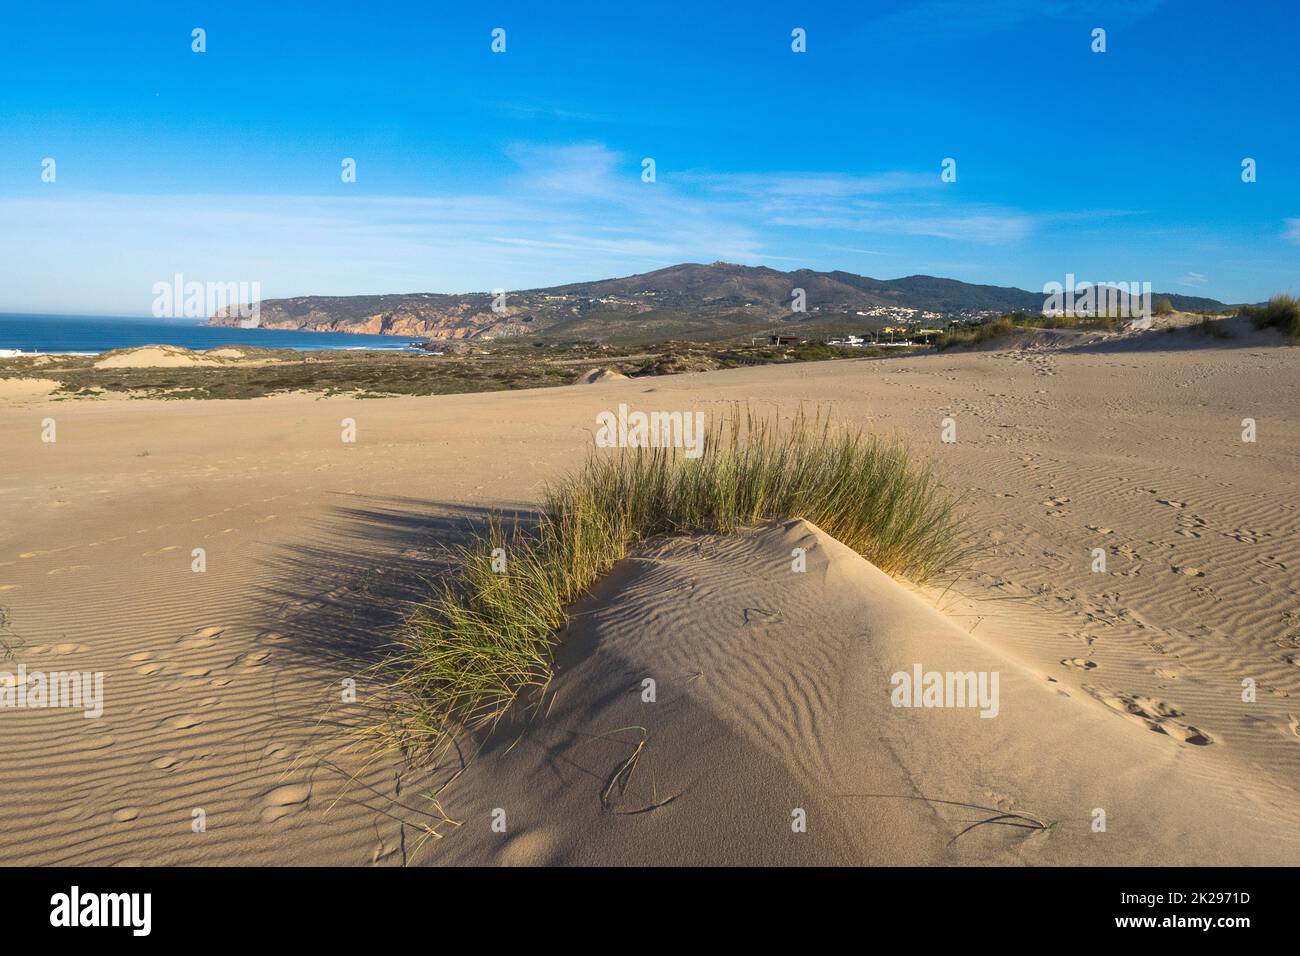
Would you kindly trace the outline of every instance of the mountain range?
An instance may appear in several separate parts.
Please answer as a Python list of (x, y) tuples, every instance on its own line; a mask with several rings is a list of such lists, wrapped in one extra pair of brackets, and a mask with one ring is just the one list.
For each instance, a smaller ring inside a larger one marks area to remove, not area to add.
[[(718, 262), (709, 265), (686, 263), (638, 275), (522, 291), (454, 294), (426, 293), (347, 296), (309, 296), (261, 301), (259, 323), (263, 328), (394, 335), (440, 340), (479, 339), (513, 336), (536, 336), (548, 339), (605, 341), (722, 340), (787, 328), (807, 333), (876, 328), (910, 318), (933, 324), (953, 317), (1042, 310), (1045, 295), (1016, 288), (974, 284), (922, 274), (884, 281), (841, 271), (823, 272), (805, 269), (788, 271)], [(1159, 292), (1181, 311), (1219, 311), (1227, 306), (1213, 299)], [(214, 314), (208, 324), (234, 326), (247, 322), (232, 308)], [(797, 290), (803, 291), (803, 310), (796, 309)]]

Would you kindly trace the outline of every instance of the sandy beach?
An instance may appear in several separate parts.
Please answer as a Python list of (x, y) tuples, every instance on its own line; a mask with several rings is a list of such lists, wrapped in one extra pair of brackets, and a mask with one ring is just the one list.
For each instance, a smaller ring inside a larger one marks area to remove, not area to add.
[[(621, 379), (553, 389), (371, 400), (293, 395), (243, 401), (62, 400), (26, 381), (0, 393), (0, 593), (8, 669), (103, 672), (103, 716), (64, 709), (0, 710), (1, 864), (464, 864), (475, 863), (1300, 864), (1300, 509), (1294, 484), (1300, 441), (1300, 352), (1261, 332), (1223, 341), (1151, 334), (1070, 349), (1059, 335), (988, 349)], [(343, 747), (343, 731), (372, 719), (365, 667), (382, 657), (408, 602), (426, 597), (451, 545), (494, 511), (528, 512), (546, 485), (591, 452), (597, 415), (619, 405), (721, 415), (736, 404), (792, 416), (801, 406), (909, 443), (962, 498), (982, 550), (951, 586), (921, 588), (890, 578), (798, 516), (726, 538), (657, 541), (601, 582), (561, 641), (552, 701), (541, 713), (515, 715), (477, 752), (433, 768)], [(999, 713), (891, 706), (890, 675), (913, 668), (1000, 673)], [(783, 572), (798, 547), (809, 555), (804, 575)], [(643, 700), (644, 677), (656, 679), (656, 701)], [(1243, 419), (1255, 420), (1256, 441), (1243, 441)]]

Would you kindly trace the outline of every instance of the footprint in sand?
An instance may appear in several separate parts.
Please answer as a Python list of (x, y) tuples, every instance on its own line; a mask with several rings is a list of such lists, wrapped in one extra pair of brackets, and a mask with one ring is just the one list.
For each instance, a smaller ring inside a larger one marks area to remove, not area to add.
[(155, 769), (164, 771), (169, 770), (175, 766), (178, 762), (178, 757), (167, 755), (157, 758), (151, 762), (150, 766)]
[(269, 651), (260, 651), (247, 654), (242, 654), (235, 657), (230, 666), (242, 663), (245, 668), (255, 668), (264, 665), (269, 659), (271, 655)]
[(265, 631), (258, 634), (255, 639), (257, 643), (261, 644), (278, 645), (286, 642), (290, 639), (279, 632), (273, 631)]
[(82, 821), (88, 819), (94, 815), (94, 811), (82, 805), (72, 805), (64, 808), (55, 815), (57, 819), (69, 821)]
[(1186, 508), (1186, 503), (1184, 502), (1163, 498), (1158, 498), (1157, 503), (1178, 509)]
[(1183, 713), (1170, 703), (1140, 695), (1114, 694), (1099, 691), (1094, 688), (1085, 688), (1097, 699), (1118, 712), (1143, 724), (1153, 731), (1193, 745), (1204, 746), (1211, 744), (1214, 738), (1193, 726), (1174, 720)]
[(124, 807), (113, 812), (112, 818), (115, 822), (122, 823), (133, 821), (138, 818), (141, 812), (139, 808), (133, 807)]
[(292, 755), (293, 751), (287, 744), (281, 743), (274, 743), (267, 746), (264, 750), (262, 755), (264, 760), (282, 760), (287, 759)]
[(311, 793), (311, 784), (303, 783), (280, 786), (268, 792), (263, 798), (263, 808), (260, 815), (262, 822), (270, 823), (299, 812), (306, 807)]
[(547, 861), (554, 855), (558, 845), (555, 833), (551, 830), (543, 829), (518, 833), (513, 836), (507, 836), (497, 853), (496, 863), (505, 866), (518, 866), (534, 864), (547, 865)]
[(1176, 574), (1193, 577), (1204, 577), (1205, 573), (1193, 567), (1183, 566), (1174, 566), (1171, 570)]
[(1098, 666), (1096, 662), (1081, 658), (1069, 658), (1061, 660), (1061, 664), (1068, 667), (1089, 670), (1094, 669)]
[(208, 647), (214, 645), (225, 630), (223, 626), (211, 626), (197, 629), (190, 635), (178, 641), (178, 646), (185, 647)]
[(52, 654), (60, 656), (65, 656), (89, 650), (86, 645), (74, 643), (61, 643), (56, 645), (34, 645), (26, 649), (27, 653), (33, 655)]
[(186, 730), (195, 728), (201, 725), (203, 720), (200, 716), (187, 714), (168, 718), (161, 724), (176, 730)]
[(1300, 718), (1298, 718), (1292, 714), (1288, 714), (1288, 728), (1292, 736), (1300, 740)]
[(157, 662), (144, 664), (136, 669), (136, 673), (145, 676), (151, 676), (165, 671), (165, 665)]

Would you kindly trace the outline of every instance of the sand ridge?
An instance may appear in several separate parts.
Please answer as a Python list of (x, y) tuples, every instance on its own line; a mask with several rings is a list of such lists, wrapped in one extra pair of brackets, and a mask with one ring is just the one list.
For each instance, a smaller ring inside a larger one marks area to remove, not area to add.
[[(733, 536), (667, 540), (628, 559), (585, 601), (564, 641), (558, 678), (543, 722), (524, 718), (498, 736), (511, 745), (491, 747), (446, 795), (449, 814), (474, 820), (499, 807), (512, 815), (515, 829), (503, 834), (463, 828), (440, 848), (452, 862), (787, 865), (792, 863), (983, 864), (1286, 863), (1300, 853), (1300, 814), (1283, 788), (1257, 788), (1255, 801), (1243, 805), (1234, 793), (1242, 768), (1123, 725), (1086, 696), (1073, 697), (972, 636), (807, 521), (792, 521)], [(898, 708), (891, 699), (891, 677), (923, 666), (928, 672), (998, 674), (997, 707)], [(806, 554), (806, 571), (793, 572), (788, 558), (796, 547)], [(1230, 816), (1232, 827), (1207, 825)]]
[(56, 381), (48, 379), (10, 378), (0, 380), (0, 401), (5, 403), (28, 402), (39, 399), (45, 398), (60, 384)]

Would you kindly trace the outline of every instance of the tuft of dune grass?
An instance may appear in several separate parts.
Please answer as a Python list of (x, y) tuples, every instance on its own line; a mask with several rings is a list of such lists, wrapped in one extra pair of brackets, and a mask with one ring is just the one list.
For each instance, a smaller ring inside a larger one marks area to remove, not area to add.
[(1011, 334), (1016, 328), (1014, 321), (1010, 317), (1005, 316), (970, 328), (947, 330), (936, 339), (936, 349), (942, 351), (957, 345), (976, 345)]
[(1015, 332), (1033, 329), (1060, 329), (1084, 327), (1094, 329), (1113, 329), (1118, 321), (1118, 317), (1112, 314), (1092, 315), (1036, 314), (1019, 311), (970, 327), (949, 329), (938, 337), (935, 344), (937, 350), (942, 351), (958, 345), (978, 345), (1008, 336)]
[(1244, 306), (1238, 311), (1251, 319), (1256, 328), (1274, 328), (1286, 335), (1291, 344), (1300, 344), (1300, 298), (1286, 294), (1274, 295), (1264, 306)]
[(723, 417), (707, 430), (701, 456), (692, 460), (676, 449), (633, 449), (591, 453), (584, 465), (549, 488), (535, 526), (506, 528), (496, 521), (453, 555), (458, 571), (431, 600), (413, 609), (398, 640), (399, 650), (392, 661), (398, 694), (391, 727), (406, 745), (445, 747), (457, 731), (493, 725), (522, 693), (544, 691), (551, 679), (555, 636), (569, 620), (568, 609), (637, 544), (658, 535), (732, 532), (765, 519), (807, 519), (887, 572), (922, 583), (954, 569), (970, 552), (953, 497), (943, 490), (929, 465), (913, 461), (904, 445), (800, 414), (789, 424), (747, 413)]
[(1198, 323), (1191, 327), (1195, 332), (1204, 336), (1220, 339), (1228, 339), (1233, 337), (1231, 332), (1221, 320), (1214, 319), (1205, 314)]

